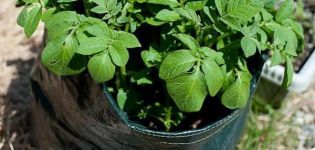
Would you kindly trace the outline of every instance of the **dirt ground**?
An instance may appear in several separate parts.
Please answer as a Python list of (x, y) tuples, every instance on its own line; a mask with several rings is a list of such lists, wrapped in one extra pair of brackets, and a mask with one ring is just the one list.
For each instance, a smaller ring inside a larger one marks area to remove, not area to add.
[(297, 135), (296, 135), (299, 141), (297, 146), (299, 150), (307, 149), (311, 149), (314, 150), (315, 148), (315, 82), (313, 82), (313, 83), (309, 90), (304, 93), (300, 94), (291, 94), (291, 96), (287, 98), (288, 102), (288, 106), (282, 113), (286, 115), (287, 116), (283, 119), (288, 121), (291, 117), (292, 123), (293, 125), (297, 125), (295, 127), (297, 131)]
[(37, 56), (37, 52), (39, 51), (41, 41), (43, 33), (43, 29), (42, 24), (39, 30), (35, 33), (31, 39), (26, 38), (21, 27), (17, 26), (16, 19), (21, 9), (15, 7), (15, 0), (1, 0), (0, 3), (0, 149), (31, 149), (29, 142), (29, 131), (27, 130), (29, 125), (29, 117), (30, 101), (32, 100), (29, 88), (28, 75)]
[[(21, 8), (15, 8), (15, 0), (1, 0), (0, 3), (0, 149), (33, 149), (30, 144), (30, 132), (27, 127), (31, 125), (29, 121), (30, 102), (32, 99), (29, 88), (28, 75), (41, 47), (41, 43), (43, 32), (43, 26), (33, 35), (31, 39), (27, 39), (23, 33), (23, 30), (16, 23), (16, 19)], [(278, 122), (280, 128), (278, 132), (286, 132), (286, 129), (294, 128), (297, 132), (296, 136), (299, 140), (298, 145), (295, 146), (301, 150), (315, 147), (315, 83), (307, 92), (301, 94), (291, 94), (288, 100), (288, 104), (282, 113), (288, 115), (283, 120), (293, 118), (293, 122), (296, 126), (288, 126), (283, 122)], [(279, 145), (279, 148), (285, 148), (285, 145)], [(262, 120), (267, 118), (266, 116), (262, 116)]]

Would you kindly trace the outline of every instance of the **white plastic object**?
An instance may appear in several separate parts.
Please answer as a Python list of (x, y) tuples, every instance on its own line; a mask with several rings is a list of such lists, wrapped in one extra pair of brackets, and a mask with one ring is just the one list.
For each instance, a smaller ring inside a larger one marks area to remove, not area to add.
[[(294, 92), (301, 93), (307, 90), (310, 85), (314, 80), (315, 76), (315, 51), (314, 51), (303, 66), (302, 67), (298, 73), (294, 73), (293, 80), (291, 85), (289, 88), (289, 90)], [(278, 85), (281, 85), (284, 75), (284, 66), (278, 65), (279, 66), (270, 67), (271, 62), (272, 61), (268, 60), (263, 67), (262, 76), (263, 77), (273, 82)]]

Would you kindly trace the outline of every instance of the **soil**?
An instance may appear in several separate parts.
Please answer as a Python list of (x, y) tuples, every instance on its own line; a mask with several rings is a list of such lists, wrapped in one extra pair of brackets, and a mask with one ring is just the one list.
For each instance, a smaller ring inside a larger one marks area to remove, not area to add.
[(29, 129), (30, 125), (29, 119), (30, 111), (30, 102), (32, 99), (29, 89), (28, 75), (39, 50), (43, 32), (42, 25), (39, 31), (36, 32), (31, 39), (27, 39), (24, 34), (22, 28), (18, 27), (16, 23), (16, 19), (21, 9), (19, 8), (15, 8), (15, 0), (2, 0), (0, 3), (0, 149), (33, 149), (30, 144), (30, 133)]

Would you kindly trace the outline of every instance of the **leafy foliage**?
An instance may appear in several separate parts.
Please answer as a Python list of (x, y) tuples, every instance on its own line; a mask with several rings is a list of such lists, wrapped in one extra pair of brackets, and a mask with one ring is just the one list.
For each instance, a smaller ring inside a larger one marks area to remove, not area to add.
[[(69, 0), (20, 0), (18, 5), (25, 5), (18, 18), (17, 22), (24, 30), (27, 37), (31, 37), (41, 19), (45, 24), (47, 31), (47, 43), (41, 58), (42, 62), (50, 71), (62, 76), (80, 74), (86, 69), (94, 80), (99, 83), (115, 80), (115, 86), (113, 91), (116, 91), (119, 105), (122, 109), (128, 107), (130, 99), (138, 99), (128, 97), (135, 87), (154, 85), (160, 83), (158, 77), (166, 82), (165, 91), (165, 99), (172, 98), (181, 112), (196, 112), (200, 110), (206, 97), (221, 97), (222, 104), (231, 109), (241, 108), (245, 106), (250, 93), (249, 89), (252, 76), (247, 67), (247, 58), (267, 52), (271, 52), (272, 65), (286, 63), (285, 78), (282, 84), (288, 88), (293, 77), (292, 59), (302, 51), (304, 38), (302, 26), (294, 20), (294, 0), (284, 0), (277, 10), (274, 6), (277, 0), (192, 0), (188, 1), (174, 0), (94, 0), (87, 1)], [(177, 123), (170, 123), (170, 115), (164, 115), (167, 119), (159, 119), (169, 128)], [(163, 107), (159, 102), (158, 106), (154, 104), (140, 110)], [(165, 113), (172, 113), (175, 109), (165, 106)], [(141, 31), (149, 26), (151, 30)], [(139, 113), (144, 119), (146, 113)], [(158, 69), (158, 76), (154, 74)], [(132, 97), (137, 97), (135, 93)]]

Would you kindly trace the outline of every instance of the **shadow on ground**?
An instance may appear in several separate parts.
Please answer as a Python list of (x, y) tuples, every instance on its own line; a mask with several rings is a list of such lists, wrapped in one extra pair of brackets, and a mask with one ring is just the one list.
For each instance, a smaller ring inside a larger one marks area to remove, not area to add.
[[(31, 121), (30, 113), (32, 97), (29, 80), (29, 75), (31, 71), (36, 60), (37, 59), (33, 58), (26, 60), (20, 58), (13, 60), (7, 61), (7, 66), (12, 66), (16, 67), (17, 71), (15, 75), (17, 77), (12, 80), (9, 86), (7, 94), (1, 97), (3, 100), (3, 107), (1, 107), (1, 110), (4, 115), (3, 118), (2, 129), (0, 130), (1, 142), (0, 149), (17, 149), (34, 149), (31, 144), (30, 137), (30, 133)], [(40, 45), (36, 45), (34, 41), (31, 40), (33, 46), (29, 50), (37, 54), (38, 54), (42, 46)]]

